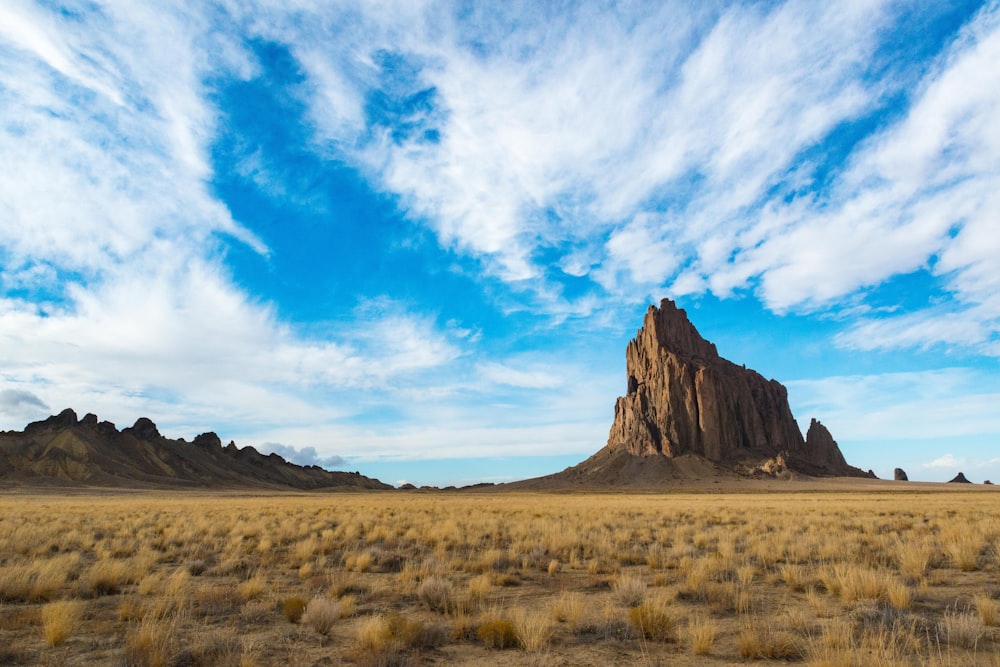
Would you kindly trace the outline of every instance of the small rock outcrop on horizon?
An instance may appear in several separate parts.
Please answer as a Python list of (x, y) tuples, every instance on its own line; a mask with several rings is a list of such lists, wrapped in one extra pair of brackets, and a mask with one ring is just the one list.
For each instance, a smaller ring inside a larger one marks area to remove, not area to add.
[(959, 472), (953, 479), (949, 480), (949, 483), (960, 483), (971, 484), (971, 482), (965, 477), (963, 472)]
[(894, 468), (894, 481), (908, 481), (908, 477), (906, 473), (903, 469), (899, 468)]
[(0, 432), (0, 485), (60, 484), (98, 486), (174, 488), (181, 487), (321, 490), (341, 487), (348, 488), (388, 489), (392, 486), (356, 473), (328, 471), (317, 466), (301, 466), (287, 461), (277, 454), (263, 455), (251, 447), (238, 448), (232, 441), (224, 448), (218, 435), (212, 432), (200, 434), (191, 442), (164, 438), (149, 418), (139, 418), (133, 426), (119, 431), (113, 423), (99, 420), (91, 413), (78, 421), (75, 411), (68, 409), (55, 416), (27, 425), (23, 431)]
[(593, 486), (657, 487), (669, 482), (685, 483), (717, 477), (788, 477), (793, 475), (875, 477), (848, 464), (826, 426), (812, 418), (805, 438), (790, 411), (785, 386), (719, 356), (716, 346), (702, 337), (675, 302), (665, 298), (658, 308), (650, 305), (640, 330), (626, 348), (627, 394), (618, 398), (607, 444), (590, 458), (559, 473), (514, 485), (520, 488), (547, 488)]

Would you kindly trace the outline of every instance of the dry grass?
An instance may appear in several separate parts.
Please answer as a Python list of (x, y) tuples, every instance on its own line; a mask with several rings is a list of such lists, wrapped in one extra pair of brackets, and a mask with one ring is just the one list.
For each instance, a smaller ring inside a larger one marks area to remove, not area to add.
[(341, 608), (339, 602), (317, 596), (308, 603), (300, 619), (301, 623), (311, 627), (321, 635), (329, 635), (335, 624), (342, 616)]
[(626, 607), (635, 607), (641, 604), (645, 598), (647, 586), (645, 582), (641, 577), (630, 575), (621, 575), (613, 581), (611, 586), (618, 603)]
[(78, 628), (84, 609), (84, 603), (77, 601), (64, 600), (45, 604), (41, 610), (41, 617), (46, 643), (50, 646), (57, 646), (67, 640)]
[(661, 600), (648, 600), (629, 610), (628, 618), (633, 627), (643, 636), (648, 639), (659, 642), (673, 642), (677, 640), (678, 621), (673, 611)]
[(529, 664), (730, 664), (745, 661), (805, 661), (811, 665), (1000, 665), (1000, 600), (996, 578), (1000, 562), (1000, 494), (976, 489), (969, 492), (607, 495), (454, 494), (387, 493), (253, 497), (218, 494), (187, 498), (178, 494), (65, 496), (0, 494), (0, 623), (9, 652), (0, 652), (0, 662), (28, 664), (213, 665), (325, 664), (389, 665), (511, 662)]
[(555, 632), (554, 624), (550, 615), (543, 610), (529, 611), (519, 609), (513, 615), (512, 622), (520, 645), (528, 652), (539, 652), (548, 646)]
[(738, 640), (739, 654), (742, 658), (754, 660), (760, 659), (777, 660), (797, 660), (804, 657), (804, 643), (794, 634), (786, 630), (775, 628), (768, 624), (754, 620), (745, 624), (740, 631)]
[(476, 631), (477, 638), (488, 648), (501, 650), (516, 647), (519, 642), (517, 630), (510, 620), (503, 618), (492, 618), (481, 623)]
[(572, 629), (577, 628), (585, 618), (587, 601), (586, 596), (581, 593), (575, 592), (563, 592), (552, 604), (552, 615), (553, 619), (560, 623), (565, 623)]
[(966, 649), (975, 649), (986, 634), (986, 630), (978, 614), (971, 612), (961, 612), (948, 610), (939, 624), (940, 631), (946, 643)]
[(710, 618), (705, 616), (699, 616), (689, 619), (686, 630), (687, 641), (693, 653), (702, 656), (710, 654), (715, 643), (718, 632), (717, 623)]

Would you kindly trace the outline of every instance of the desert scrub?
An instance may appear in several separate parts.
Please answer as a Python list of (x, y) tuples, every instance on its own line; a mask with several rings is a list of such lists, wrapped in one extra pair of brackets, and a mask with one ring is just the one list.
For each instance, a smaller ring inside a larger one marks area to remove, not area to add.
[(738, 651), (741, 657), (752, 660), (762, 659), (775, 660), (798, 660), (804, 657), (804, 647), (795, 635), (785, 630), (777, 630), (768, 625), (753, 621), (743, 623), (737, 639)]
[(306, 607), (306, 602), (300, 597), (292, 597), (286, 599), (282, 605), (282, 612), (287, 621), (294, 624), (299, 622), (302, 617)]
[(718, 631), (717, 623), (706, 616), (694, 616), (689, 619), (687, 624), (686, 631), (687, 642), (694, 654), (703, 656), (710, 654), (715, 642)]
[(647, 587), (645, 582), (641, 577), (630, 575), (621, 575), (612, 582), (611, 587), (615, 597), (619, 604), (626, 607), (635, 607), (641, 604), (645, 596)]
[(932, 560), (934, 546), (925, 540), (913, 540), (907, 541), (897, 540), (894, 551), (896, 564), (900, 574), (909, 584), (915, 584), (925, 577)]
[(179, 597), (186, 589), (191, 578), (191, 575), (188, 569), (184, 567), (177, 567), (174, 571), (167, 579), (164, 584), (164, 594), (170, 597)]
[(585, 615), (587, 602), (583, 594), (576, 592), (564, 592), (551, 604), (552, 617), (558, 622), (567, 624), (571, 629), (575, 629), (582, 621)]
[(973, 603), (983, 625), (992, 627), (1000, 624), (1000, 605), (986, 594), (979, 594), (974, 597)]
[(118, 593), (123, 585), (128, 582), (129, 578), (128, 564), (123, 560), (103, 559), (94, 562), (82, 578), (83, 592), (90, 595), (97, 596), (108, 595)]
[(84, 607), (83, 602), (68, 600), (46, 603), (41, 610), (41, 617), (46, 643), (50, 646), (56, 646), (62, 643), (76, 631), (83, 613)]
[(978, 613), (972, 612), (960, 612), (956, 610), (947, 610), (938, 626), (940, 635), (950, 645), (972, 650), (976, 649), (979, 643), (987, 633)]
[(357, 628), (352, 656), (357, 664), (367, 666), (403, 665), (408, 663), (407, 656), (414, 650), (435, 648), (444, 644), (448, 634), (446, 626), (439, 624), (426, 625), (420, 620), (405, 617), (399, 614), (373, 616), (362, 622)]
[(338, 602), (322, 597), (315, 597), (308, 603), (300, 618), (300, 622), (311, 627), (321, 635), (328, 636), (335, 624), (341, 617), (341, 608)]
[(267, 582), (264, 576), (259, 573), (240, 583), (237, 587), (237, 593), (243, 602), (247, 602), (261, 597), (267, 588)]
[(144, 616), (140, 622), (126, 635), (125, 650), (126, 665), (140, 667), (166, 667), (172, 663), (176, 652), (174, 644), (176, 640), (177, 628), (179, 620), (176, 616), (167, 618), (150, 614)]
[(503, 649), (515, 648), (519, 644), (517, 633), (515, 627), (511, 621), (503, 618), (494, 618), (480, 623), (475, 636), (489, 648), (502, 650)]
[(419, 599), (429, 610), (445, 614), (453, 607), (454, 598), (452, 585), (448, 580), (441, 577), (432, 576), (423, 580), (418, 586), (417, 595)]
[(63, 588), (76, 569), (81, 559), (79, 553), (72, 553), (58, 556), (32, 564), (32, 580), (28, 597), (32, 601), (46, 601), (54, 599)]
[(629, 622), (644, 637), (651, 640), (661, 642), (673, 642), (677, 640), (677, 619), (668, 607), (662, 600), (650, 599), (629, 610), (628, 615)]
[(482, 602), (488, 598), (493, 588), (493, 578), (489, 573), (485, 573), (469, 579), (467, 586), (470, 599), (476, 602)]
[(952, 526), (941, 534), (942, 547), (951, 565), (963, 572), (971, 572), (977, 570), (979, 566), (979, 560), (985, 541), (983, 537), (974, 526), (963, 524), (956, 526)]
[(529, 612), (518, 608), (512, 615), (512, 622), (520, 645), (528, 652), (536, 652), (540, 651), (548, 646), (554, 634), (553, 622), (550, 616), (543, 611)]

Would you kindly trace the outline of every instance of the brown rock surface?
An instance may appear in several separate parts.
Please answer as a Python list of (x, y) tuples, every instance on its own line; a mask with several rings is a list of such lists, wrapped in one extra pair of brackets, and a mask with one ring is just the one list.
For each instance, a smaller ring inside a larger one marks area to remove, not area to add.
[(714, 462), (772, 459), (780, 454), (789, 469), (814, 475), (865, 475), (848, 465), (828, 430), (818, 420), (812, 420), (805, 440), (790, 410), (784, 385), (720, 357), (714, 344), (702, 338), (681, 309), (665, 298), (659, 308), (650, 305), (642, 327), (627, 348), (627, 394), (617, 400), (607, 447), (641, 457), (660, 456), (672, 458), (688, 454), (698, 455)]

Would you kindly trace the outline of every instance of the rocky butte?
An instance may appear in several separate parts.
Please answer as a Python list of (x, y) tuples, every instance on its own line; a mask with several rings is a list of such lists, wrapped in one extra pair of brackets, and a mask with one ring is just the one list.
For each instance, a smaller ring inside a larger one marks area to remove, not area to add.
[(749, 476), (771, 475), (791, 471), (813, 476), (874, 477), (848, 464), (827, 428), (813, 418), (804, 438), (789, 408), (786, 388), (778, 382), (720, 357), (714, 344), (702, 338), (683, 310), (666, 298), (658, 308), (650, 305), (640, 330), (626, 349), (627, 392), (616, 400), (614, 420), (606, 446), (581, 464), (546, 479), (553, 482), (626, 484), (654, 484), (665, 478), (697, 478), (727, 471)]
[(813, 418), (804, 439), (789, 407), (786, 388), (778, 382), (720, 357), (714, 344), (702, 338), (685, 313), (667, 298), (658, 307), (649, 306), (642, 327), (626, 349), (627, 395), (617, 398), (614, 420), (606, 447), (622, 450), (634, 456), (663, 456), (672, 457), (694, 453), (714, 462), (783, 457), (788, 468), (815, 475), (847, 475), (861, 472), (848, 466), (834, 439), (823, 425)]

